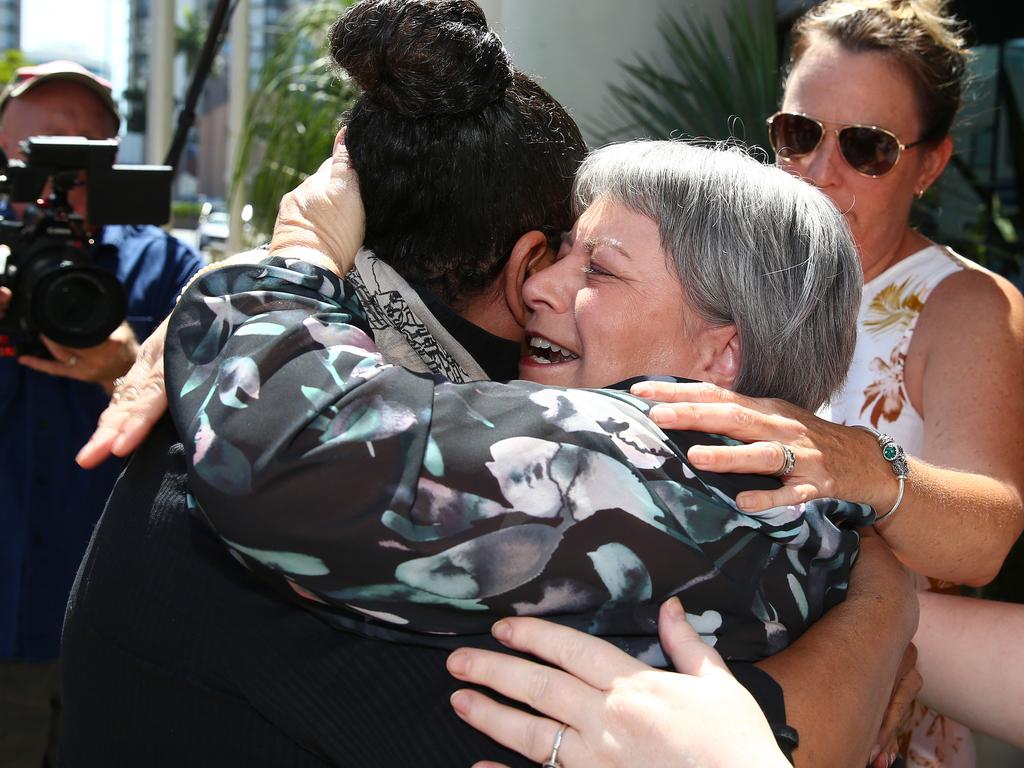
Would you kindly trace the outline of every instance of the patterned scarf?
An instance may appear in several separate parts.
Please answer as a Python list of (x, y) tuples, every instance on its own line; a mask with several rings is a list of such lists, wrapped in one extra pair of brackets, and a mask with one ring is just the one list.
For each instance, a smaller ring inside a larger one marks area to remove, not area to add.
[(387, 362), (421, 373), (432, 372), (455, 383), (488, 380), (488, 376), (473, 358), (430, 312), (414, 289), (389, 264), (363, 249), (357, 255), (354, 267), (344, 279), (354, 290), (364, 310), (378, 347)]

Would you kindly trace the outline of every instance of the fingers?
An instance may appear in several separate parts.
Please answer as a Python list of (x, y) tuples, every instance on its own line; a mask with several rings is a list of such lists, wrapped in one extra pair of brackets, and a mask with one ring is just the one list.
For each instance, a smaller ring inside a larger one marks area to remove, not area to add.
[(916, 667), (917, 653), (916, 645), (910, 644), (905, 652), (898, 670), (892, 696), (885, 713), (878, 737), (876, 749), (880, 752), (873, 761), (873, 765), (886, 765), (885, 761), (889, 759), (896, 751), (895, 747), (898, 735), (904, 723), (911, 714), (914, 700), (920, 691), (923, 680)]
[[(482, 694), (467, 690), (461, 690), (452, 695), (451, 703), (458, 716), (473, 727), (504, 746), (517, 752), (536, 764), (549, 760), (561, 724), (551, 719), (536, 716), (495, 702)], [(589, 765), (581, 738), (574, 729), (568, 728), (564, 734), (558, 752), (558, 761), (567, 768)], [(499, 765), (494, 763), (478, 763), (477, 767), (485, 765)]]
[[(782, 444), (774, 441), (761, 441), (748, 444), (732, 446), (692, 446), (686, 456), (694, 466), (703, 470), (719, 473), (734, 473), (773, 474), (783, 467), (786, 459)], [(799, 463), (799, 454), (796, 455)]]
[(563, 671), (511, 655), (475, 649), (459, 649), (449, 656), (447, 666), (450, 673), (459, 680), (485, 686), (508, 697), (521, 702), (544, 714), (565, 722), (584, 722), (594, 707), (600, 704), (601, 692)]
[(56, 360), (48, 360), (32, 356), (23, 355), (18, 358), (18, 362), (28, 368), (42, 373), (69, 378), (76, 378), (75, 373), (75, 367), (68, 364), (71, 358), (63, 362)]
[(818, 498), (831, 498), (830, 494), (823, 492), (818, 486), (811, 482), (799, 482), (792, 485), (785, 485), (776, 490), (768, 491), (744, 491), (736, 496), (736, 504), (744, 512), (754, 514), (779, 507), (795, 506)]
[(680, 403), (684, 402), (699, 403), (742, 403), (750, 407), (754, 404), (754, 400), (706, 382), (700, 383), (680, 383), (657, 381), (649, 381), (636, 383), (631, 388), (631, 393), (636, 396), (665, 403)]
[(766, 441), (776, 441), (789, 444), (799, 437), (800, 423), (782, 416), (766, 413), (739, 403), (708, 404), (704, 403), (686, 403), (664, 404), (660, 403), (650, 408), (649, 417), (659, 426), (666, 429), (689, 430), (725, 435), (745, 442)]
[(651, 668), (604, 640), (555, 623), (534, 618), (518, 617), (501, 620), (495, 625), (492, 631), (495, 637), (507, 647), (536, 656), (564, 670), (587, 685), (600, 690), (607, 690), (617, 678)]
[(661, 605), (658, 625), (661, 644), (676, 670), (681, 673), (696, 676), (705, 676), (711, 674), (722, 673), (732, 676), (721, 657), (711, 646), (704, 642), (688, 622), (682, 605), (678, 598), (672, 598)]
[(141, 346), (135, 363), (116, 385), (110, 403), (100, 416), (97, 429), (76, 456), (76, 462), (86, 470), (97, 466), (112, 455), (123, 457), (135, 450), (167, 410), (167, 402), (162, 364), (167, 325), (166, 319)]

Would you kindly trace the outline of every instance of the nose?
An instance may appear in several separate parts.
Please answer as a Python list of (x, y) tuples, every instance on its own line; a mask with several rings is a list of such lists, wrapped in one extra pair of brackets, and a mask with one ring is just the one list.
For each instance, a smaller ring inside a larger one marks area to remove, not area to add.
[(546, 268), (534, 274), (523, 285), (523, 299), (532, 312), (546, 311), (558, 313), (570, 312), (574, 305), (576, 294), (584, 283), (583, 265), (580, 257), (571, 252)]
[(839, 164), (844, 162), (841, 156), (837, 134), (832, 129), (825, 133), (819, 146), (810, 154), (798, 159), (795, 165), (800, 176), (820, 189), (826, 190), (838, 184), (840, 176), (839, 171)]

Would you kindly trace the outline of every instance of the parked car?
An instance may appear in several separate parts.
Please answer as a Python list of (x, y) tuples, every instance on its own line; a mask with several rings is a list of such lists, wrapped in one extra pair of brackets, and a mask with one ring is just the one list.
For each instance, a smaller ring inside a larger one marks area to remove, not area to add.
[(213, 210), (200, 218), (198, 229), (200, 249), (204, 250), (212, 248), (222, 250), (226, 248), (230, 230), (230, 218), (227, 211), (219, 210)]

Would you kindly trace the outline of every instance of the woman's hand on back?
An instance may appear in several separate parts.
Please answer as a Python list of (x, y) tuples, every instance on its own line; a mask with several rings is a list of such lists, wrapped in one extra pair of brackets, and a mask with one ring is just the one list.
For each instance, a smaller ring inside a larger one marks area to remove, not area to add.
[[(507, 647), (539, 657), (556, 666), (552, 667), (500, 653), (460, 648), (449, 657), (448, 669), (458, 680), (489, 687), (542, 713), (541, 717), (497, 703), (482, 694), (464, 689), (452, 696), (453, 706), (463, 721), (538, 764), (549, 760), (561, 722), (567, 725), (557, 756), (561, 768), (614, 768), (637, 765), (723, 768), (788, 766), (761, 711), (751, 695), (731, 676), (719, 655), (696, 635), (676, 598), (663, 604), (658, 622), (661, 641), (678, 672), (656, 670), (598, 638), (541, 619), (511, 618), (495, 624), (494, 636)], [(495, 763), (481, 762), (476, 768), (495, 767)]]
[(633, 385), (632, 394), (658, 403), (650, 410), (650, 418), (664, 429), (692, 430), (725, 435), (747, 444), (734, 446), (693, 446), (688, 453), (689, 462), (701, 470), (723, 473), (775, 474), (784, 464), (783, 445), (791, 449), (796, 459), (793, 471), (781, 478), (782, 488), (772, 491), (747, 491), (738, 495), (737, 503), (745, 511), (754, 512), (821, 498), (838, 498), (869, 504), (879, 509), (891, 504), (897, 493), (897, 482), (886, 462), (877, 460), (879, 450), (875, 439), (869, 432), (831, 423), (783, 400), (749, 397), (706, 383), (678, 383), (651, 381)]

